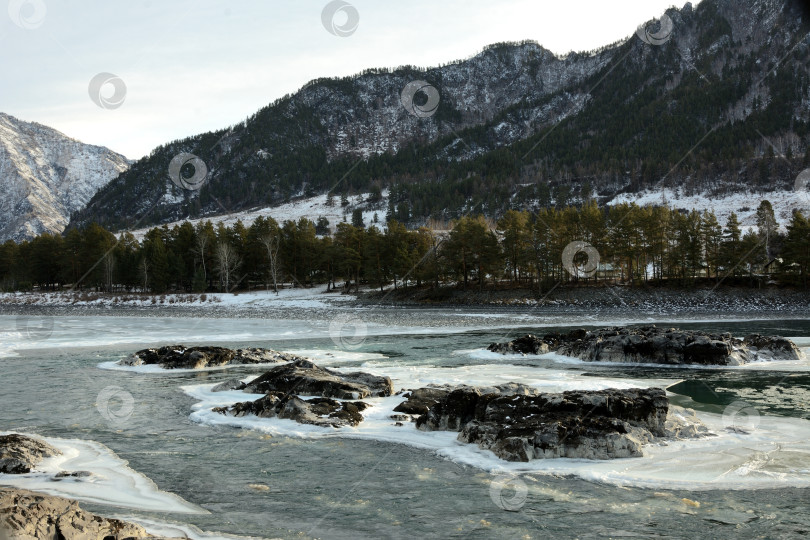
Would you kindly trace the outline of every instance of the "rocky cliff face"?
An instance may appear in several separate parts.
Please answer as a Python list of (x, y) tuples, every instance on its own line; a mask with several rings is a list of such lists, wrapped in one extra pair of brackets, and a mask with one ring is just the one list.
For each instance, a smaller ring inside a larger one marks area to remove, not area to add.
[(22, 121), (0, 112), (0, 242), (9, 239), (20, 240), (32, 237), (44, 232), (61, 233), (69, 222), (70, 214), (82, 208), (99, 189), (128, 168), (129, 162), (125, 157), (106, 148), (84, 144), (46, 126)]

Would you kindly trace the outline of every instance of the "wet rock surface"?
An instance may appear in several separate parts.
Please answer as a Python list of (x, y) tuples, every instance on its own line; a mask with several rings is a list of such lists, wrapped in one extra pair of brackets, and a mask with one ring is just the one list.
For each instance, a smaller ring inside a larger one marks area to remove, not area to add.
[[(361, 412), (370, 405), (361, 401), (337, 401), (342, 400), (357, 400), (370, 397), (385, 397), (393, 394), (393, 384), (390, 378), (377, 376), (362, 372), (342, 373), (320, 367), (308, 360), (300, 359), (293, 362), (273, 368), (247, 384), (235, 379), (224, 382), (214, 387), (212, 391), (240, 390), (253, 394), (266, 394), (256, 401), (239, 402), (231, 406), (215, 408), (214, 412), (236, 416), (255, 415), (259, 417), (289, 419), (304, 424), (338, 428), (358, 425), (363, 419)], [(311, 399), (304, 399), (300, 396), (316, 396)]]
[(291, 363), (273, 368), (245, 386), (244, 392), (260, 394), (274, 392), (279, 392), (296, 395), (318, 396), (339, 399), (360, 399), (368, 397), (385, 397), (393, 394), (393, 383), (389, 377), (377, 376), (361, 372), (343, 373), (320, 367), (305, 359), (300, 359)]
[(298, 423), (337, 428), (348, 426), (357, 426), (363, 419), (361, 412), (369, 406), (362, 401), (348, 402), (340, 402), (333, 399), (321, 397), (305, 400), (295, 396), (278, 392), (272, 392), (255, 401), (241, 402), (229, 407), (215, 408), (214, 411), (239, 417), (251, 414), (263, 418), (278, 418), (294, 420)]
[(76, 501), (14, 488), (0, 488), (0, 538), (7, 538), (19, 540), (94, 540), (155, 539), (164, 538), (150, 535), (141, 526), (116, 519), (107, 519), (83, 510)]
[(59, 450), (41, 440), (17, 434), (0, 436), (0, 473), (13, 474), (23, 474), (28, 473), (38, 465), (43, 459), (62, 454)]
[(249, 348), (232, 350), (224, 347), (210, 346), (188, 347), (181, 345), (169, 345), (158, 348), (150, 348), (137, 351), (125, 359), (120, 361), (120, 365), (132, 366), (147, 365), (159, 365), (166, 369), (200, 369), (210, 367), (219, 367), (229, 365), (241, 365), (290, 362), (304, 358), (296, 355), (262, 348)]
[(492, 343), (487, 350), (500, 353), (540, 354), (552, 352), (588, 361), (631, 363), (718, 365), (739, 365), (758, 360), (799, 360), (804, 356), (793, 342), (783, 337), (752, 335), (741, 340), (728, 333), (717, 334), (672, 328), (659, 328), (654, 325), (634, 328), (614, 327), (594, 330), (576, 329), (566, 334), (552, 333), (541, 337), (527, 335), (506, 343)]
[(238, 390), (244, 390), (247, 384), (239, 379), (230, 379), (217, 385), (212, 388), (212, 392), (218, 392)]
[(621, 390), (613, 389), (598, 391), (572, 391), (560, 393), (513, 394), (483, 393), (478, 389), (469, 387), (452, 390), (417, 420), (417, 428), (424, 431), (457, 431), (459, 440), (493, 451), (497, 456), (508, 461), (529, 461), (533, 459), (556, 458), (611, 459), (642, 456), (642, 445), (660, 438), (677, 436), (672, 422), (667, 426), (669, 404), (664, 390), (658, 388)]
[(540, 394), (538, 390), (529, 386), (519, 383), (510, 382), (494, 386), (485, 387), (477, 386), (436, 385), (410, 390), (402, 394), (407, 399), (395, 407), (392, 411), (412, 415), (419, 415), (426, 414), (431, 407), (443, 399), (451, 392), (458, 389), (468, 389), (475, 390), (482, 394), (519, 395), (535, 395)]

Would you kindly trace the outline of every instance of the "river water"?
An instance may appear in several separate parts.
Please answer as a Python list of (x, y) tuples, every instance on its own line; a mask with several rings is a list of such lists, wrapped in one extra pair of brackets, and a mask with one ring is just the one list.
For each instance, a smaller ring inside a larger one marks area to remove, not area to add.
[[(675, 538), (804, 537), (810, 528), (810, 361), (720, 369), (672, 368), (586, 364), (550, 355), (535, 357), (502, 357), (486, 352), (486, 345), (531, 331), (566, 330), (574, 325), (528, 324), (523, 319), (469, 315), (462, 324), (443, 326), (439, 314), (427, 311), (409, 319), (413, 324), (362, 323), (347, 334), (336, 334), (334, 320), (160, 318), (156, 317), (54, 316), (39, 334), (15, 316), (0, 316), (0, 396), (0, 430), (36, 434), (60, 444), (67, 456), (44, 467), (96, 472), (92, 479), (55, 482), (48, 471), (14, 480), (0, 474), (0, 481), (81, 499), (85, 508), (103, 514), (139, 520), (157, 531), (183, 530), (196, 537), (323, 538), (535, 538), (658, 537)], [(644, 458), (598, 462), (579, 460), (540, 460), (525, 464), (506, 464), (489, 453), (455, 441), (453, 434), (417, 432), (412, 425), (397, 426), (386, 417), (395, 401), (377, 400), (359, 428), (339, 430), (302, 427), (290, 421), (227, 418), (210, 412), (211, 407), (240, 396), (210, 393), (210, 386), (225, 379), (254, 377), (267, 369), (255, 366), (197, 372), (115, 369), (114, 363), (140, 347), (176, 343), (267, 347), (311, 356), (319, 365), (391, 375), (397, 390), (433, 383), (495, 384), (518, 380), (549, 391), (619, 387), (668, 386), (672, 402), (694, 410), (717, 436), (645, 448)], [(810, 345), (810, 320), (677, 323), (678, 327), (730, 332), (739, 336), (754, 332), (789, 336), (807, 352)]]

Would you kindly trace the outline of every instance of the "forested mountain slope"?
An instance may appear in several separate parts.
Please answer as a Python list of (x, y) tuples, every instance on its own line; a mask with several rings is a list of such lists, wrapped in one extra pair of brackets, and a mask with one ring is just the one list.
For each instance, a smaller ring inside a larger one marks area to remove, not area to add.
[[(509, 209), (574, 203), (594, 196), (603, 203), (619, 194), (673, 186), (710, 196), (732, 191), (792, 189), (797, 174), (807, 165), (810, 45), (807, 40), (808, 16), (802, 2), (787, 0), (704, 0), (695, 8), (671, 9), (649, 32), (664, 39), (644, 41), (637, 36), (595, 52), (557, 57), (536, 43), (498, 44), (467, 60), (429, 69), (370, 70), (353, 78), (314, 80), (292, 96), (285, 96), (236, 126), (161, 146), (101, 190), (71, 222), (78, 226), (94, 221), (116, 230), (285, 202), (293, 197), (332, 191), (337, 193), (365, 191), (373, 185), (391, 188), (389, 215), (416, 224), (429, 217), (451, 218), (471, 209), (495, 217)], [(199, 192), (182, 190), (167, 179), (168, 164), (181, 151), (201, 157), (209, 171), (208, 180)], [(422, 87), (412, 102), (401, 95)]]

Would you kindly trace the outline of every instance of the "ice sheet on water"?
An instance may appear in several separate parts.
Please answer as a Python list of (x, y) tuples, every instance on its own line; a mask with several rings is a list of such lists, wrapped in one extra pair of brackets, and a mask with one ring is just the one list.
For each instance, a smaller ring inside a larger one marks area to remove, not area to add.
[[(111, 450), (102, 444), (91, 441), (45, 437), (22, 433), (26, 436), (40, 438), (63, 453), (43, 460), (35, 470), (27, 474), (0, 474), (0, 484), (88, 502), (124, 508), (161, 512), (192, 513), (208, 513), (203, 509), (188, 502), (176, 495), (162, 491), (150, 479), (130, 468), (127, 461), (120, 458)], [(56, 479), (56, 473), (85, 471), (90, 472), (91, 476)]]

